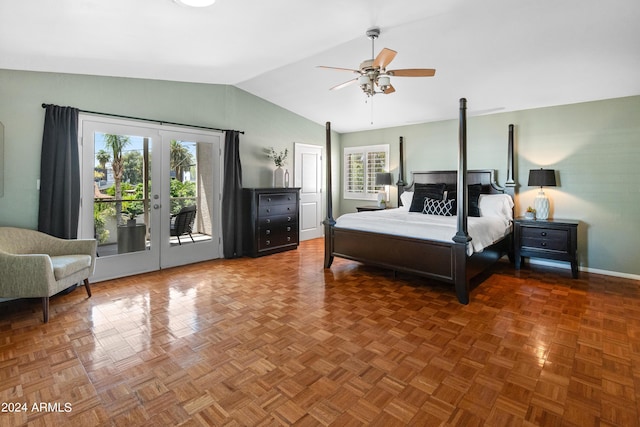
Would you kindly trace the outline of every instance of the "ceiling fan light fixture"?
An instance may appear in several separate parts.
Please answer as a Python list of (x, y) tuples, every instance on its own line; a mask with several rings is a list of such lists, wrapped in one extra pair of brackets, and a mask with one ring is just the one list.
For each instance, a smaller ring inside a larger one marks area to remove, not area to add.
[(378, 80), (378, 84), (383, 92), (385, 90), (389, 87), (390, 83), (390, 77), (385, 75), (381, 75)]
[(186, 6), (199, 8), (202, 7), (207, 7), (213, 5), (215, 2), (215, 0), (174, 0), (175, 3)]

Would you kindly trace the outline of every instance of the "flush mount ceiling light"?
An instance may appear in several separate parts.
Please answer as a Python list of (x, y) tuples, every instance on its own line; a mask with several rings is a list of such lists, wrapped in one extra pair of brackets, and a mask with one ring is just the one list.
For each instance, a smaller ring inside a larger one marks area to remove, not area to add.
[(213, 5), (215, 2), (215, 0), (174, 0), (175, 3), (186, 6), (193, 7), (207, 7)]

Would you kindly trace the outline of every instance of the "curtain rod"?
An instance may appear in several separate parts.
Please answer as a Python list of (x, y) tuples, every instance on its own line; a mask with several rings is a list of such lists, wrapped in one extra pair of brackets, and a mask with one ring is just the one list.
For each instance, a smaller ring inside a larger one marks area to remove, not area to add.
[[(90, 111), (86, 110), (78, 109), (79, 112), (120, 118), (136, 120), (159, 123), (161, 125), (173, 125), (182, 126), (200, 129), (211, 130), (223, 132), (232, 131), (228, 129), (222, 129), (210, 127), (171, 122), (152, 119), (142, 118), (130, 116), (120, 115), (110, 113), (106, 113)], [(48, 106), (52, 106), (55, 104), (50, 104), (42, 103), (42, 108), (46, 108)], [(244, 134), (244, 131), (237, 131), (241, 134)]]

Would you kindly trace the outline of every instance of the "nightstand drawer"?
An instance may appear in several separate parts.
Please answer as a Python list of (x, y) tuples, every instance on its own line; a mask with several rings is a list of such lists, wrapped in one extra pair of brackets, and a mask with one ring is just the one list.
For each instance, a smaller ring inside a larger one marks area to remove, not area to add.
[(568, 249), (569, 236), (567, 230), (545, 229), (533, 227), (522, 227), (522, 247), (566, 252)]

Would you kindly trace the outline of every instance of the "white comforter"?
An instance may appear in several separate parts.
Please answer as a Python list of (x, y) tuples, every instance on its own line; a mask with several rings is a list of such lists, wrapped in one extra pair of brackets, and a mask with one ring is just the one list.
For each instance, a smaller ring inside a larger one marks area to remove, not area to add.
[[(336, 222), (336, 228), (351, 229), (423, 239), (447, 242), (451, 242), (457, 230), (457, 216), (441, 216), (410, 212), (405, 209), (399, 208), (346, 214), (339, 217)], [(507, 218), (496, 216), (484, 216), (480, 217), (468, 217), (468, 233), (472, 239), (467, 248), (468, 255), (479, 252), (507, 235), (511, 229), (511, 221)]]

